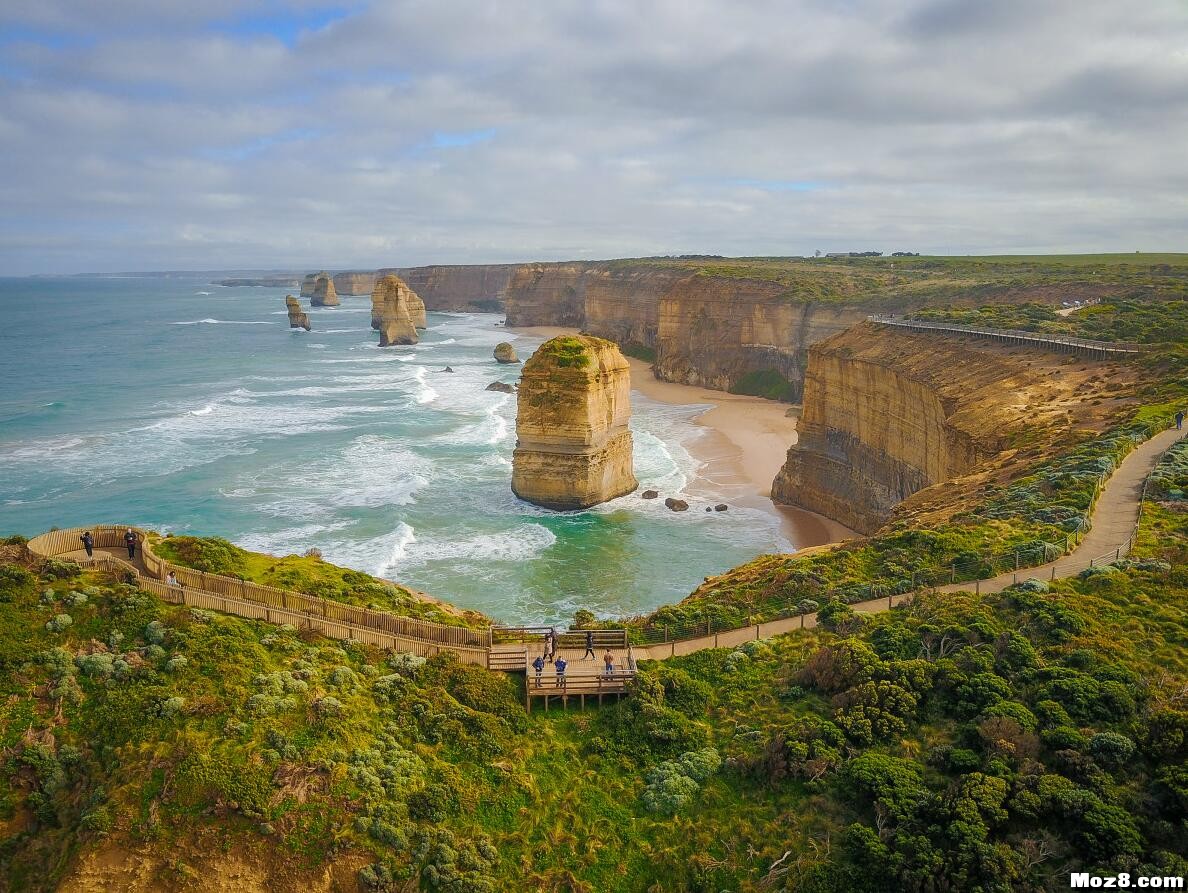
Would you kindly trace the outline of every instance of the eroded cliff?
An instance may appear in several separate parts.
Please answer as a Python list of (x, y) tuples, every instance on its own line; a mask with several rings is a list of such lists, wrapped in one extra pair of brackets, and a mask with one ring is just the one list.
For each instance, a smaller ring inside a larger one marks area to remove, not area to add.
[(291, 328), (302, 328), (308, 331), (312, 330), (308, 314), (302, 310), (298, 299), (291, 295), (287, 295), (285, 299), (288, 316), (288, 320)]
[(525, 362), (518, 395), (517, 445), (513, 455), (512, 491), (522, 499), (549, 508), (561, 510), (583, 509), (631, 492), (638, 486), (633, 473), (632, 436), (628, 426), (630, 415), (630, 372), (628, 362), (613, 343), (600, 338), (564, 336), (547, 341)]
[(366, 296), (370, 294), (378, 277), (375, 272), (341, 272), (335, 274), (332, 278), (336, 291), (339, 295), (354, 296)]
[(504, 308), (504, 297), (513, 273), (522, 265), (512, 264), (488, 265), (438, 265), (380, 270), (379, 274), (394, 273), (402, 278), (424, 301), (427, 309), (435, 311), (458, 311), (501, 312)]
[(804, 381), (804, 406), (797, 439), (774, 483), (773, 500), (818, 512), (866, 534), (885, 524), (901, 501), (928, 487), (966, 475), (1007, 448), (1026, 429), (1031, 442), (1083, 422), (1094, 383), (1128, 374), (1106, 364), (1037, 349), (1008, 346), (976, 339), (919, 335), (864, 323), (810, 347)]

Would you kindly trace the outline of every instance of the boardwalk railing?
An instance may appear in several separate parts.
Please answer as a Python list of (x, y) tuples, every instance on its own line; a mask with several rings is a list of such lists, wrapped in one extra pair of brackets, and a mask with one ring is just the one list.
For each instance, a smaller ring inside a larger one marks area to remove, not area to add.
[(1144, 345), (1131, 342), (1107, 342), (1022, 330), (1000, 329), (943, 322), (936, 322), (883, 315), (870, 315), (867, 320), (876, 324), (902, 328), (917, 332), (934, 332), (978, 337), (1008, 343), (1039, 347), (1056, 351), (1100, 358), (1124, 358), (1139, 354), (1145, 349)]

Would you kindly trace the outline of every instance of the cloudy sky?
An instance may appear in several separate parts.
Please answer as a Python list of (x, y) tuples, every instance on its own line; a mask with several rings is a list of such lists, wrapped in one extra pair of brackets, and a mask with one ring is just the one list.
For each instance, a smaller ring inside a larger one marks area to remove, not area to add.
[(0, 271), (10, 273), (168, 269), (362, 267), (399, 264), (611, 257), (667, 253), (790, 254), (869, 248), (947, 253), (1188, 249), (1188, 4), (1180, 0), (712, 0), (387, 0), (329, 5), (318, 0), (8, 0), (0, 6)]

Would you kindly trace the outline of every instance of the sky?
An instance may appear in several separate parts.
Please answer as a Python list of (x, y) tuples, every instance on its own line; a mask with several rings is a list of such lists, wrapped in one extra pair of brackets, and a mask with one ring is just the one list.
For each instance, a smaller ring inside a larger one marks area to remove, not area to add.
[(304, 269), (600, 258), (665, 254), (794, 255), (841, 250), (903, 250), (954, 254), (1188, 250), (1188, 4), (1182, 0), (676, 0), (398, 0), (328, 4), (319, 0), (8, 0), (0, 6), (0, 274), (173, 269)]

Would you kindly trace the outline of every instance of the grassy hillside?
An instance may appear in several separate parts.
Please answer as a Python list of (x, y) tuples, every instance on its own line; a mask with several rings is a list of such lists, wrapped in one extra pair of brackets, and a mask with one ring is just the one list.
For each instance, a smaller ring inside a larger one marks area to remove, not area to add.
[(1180, 486), (1183, 459), (1169, 463), (1148, 513), (1142, 552), (1125, 567), (1052, 586), (1029, 584), (992, 597), (925, 598), (889, 614), (860, 618), (835, 610), (828, 629), (647, 666), (620, 706), (589, 713), (524, 714), (517, 681), (442, 658), (427, 661), (301, 636), (295, 631), (159, 603), (135, 589), (52, 562), (37, 573), (10, 562), (0, 570), (0, 838), (0, 873), (11, 889), (50, 890), (60, 878), (93, 877), (114, 853), (127, 853), (158, 889), (194, 889), (223, 862), (254, 867), (238, 889), (329, 889), (326, 873), (367, 890), (1012, 890), (1063, 889), (1070, 870), (1188, 873), (1188, 709), (1188, 515)]
[(156, 554), (173, 563), (205, 572), (238, 578), (261, 584), (304, 593), (326, 599), (452, 625), (490, 625), (486, 617), (477, 612), (461, 610), (400, 585), (324, 561), (317, 552), (279, 557), (245, 550), (220, 537), (171, 536), (152, 540), (152, 547)]

